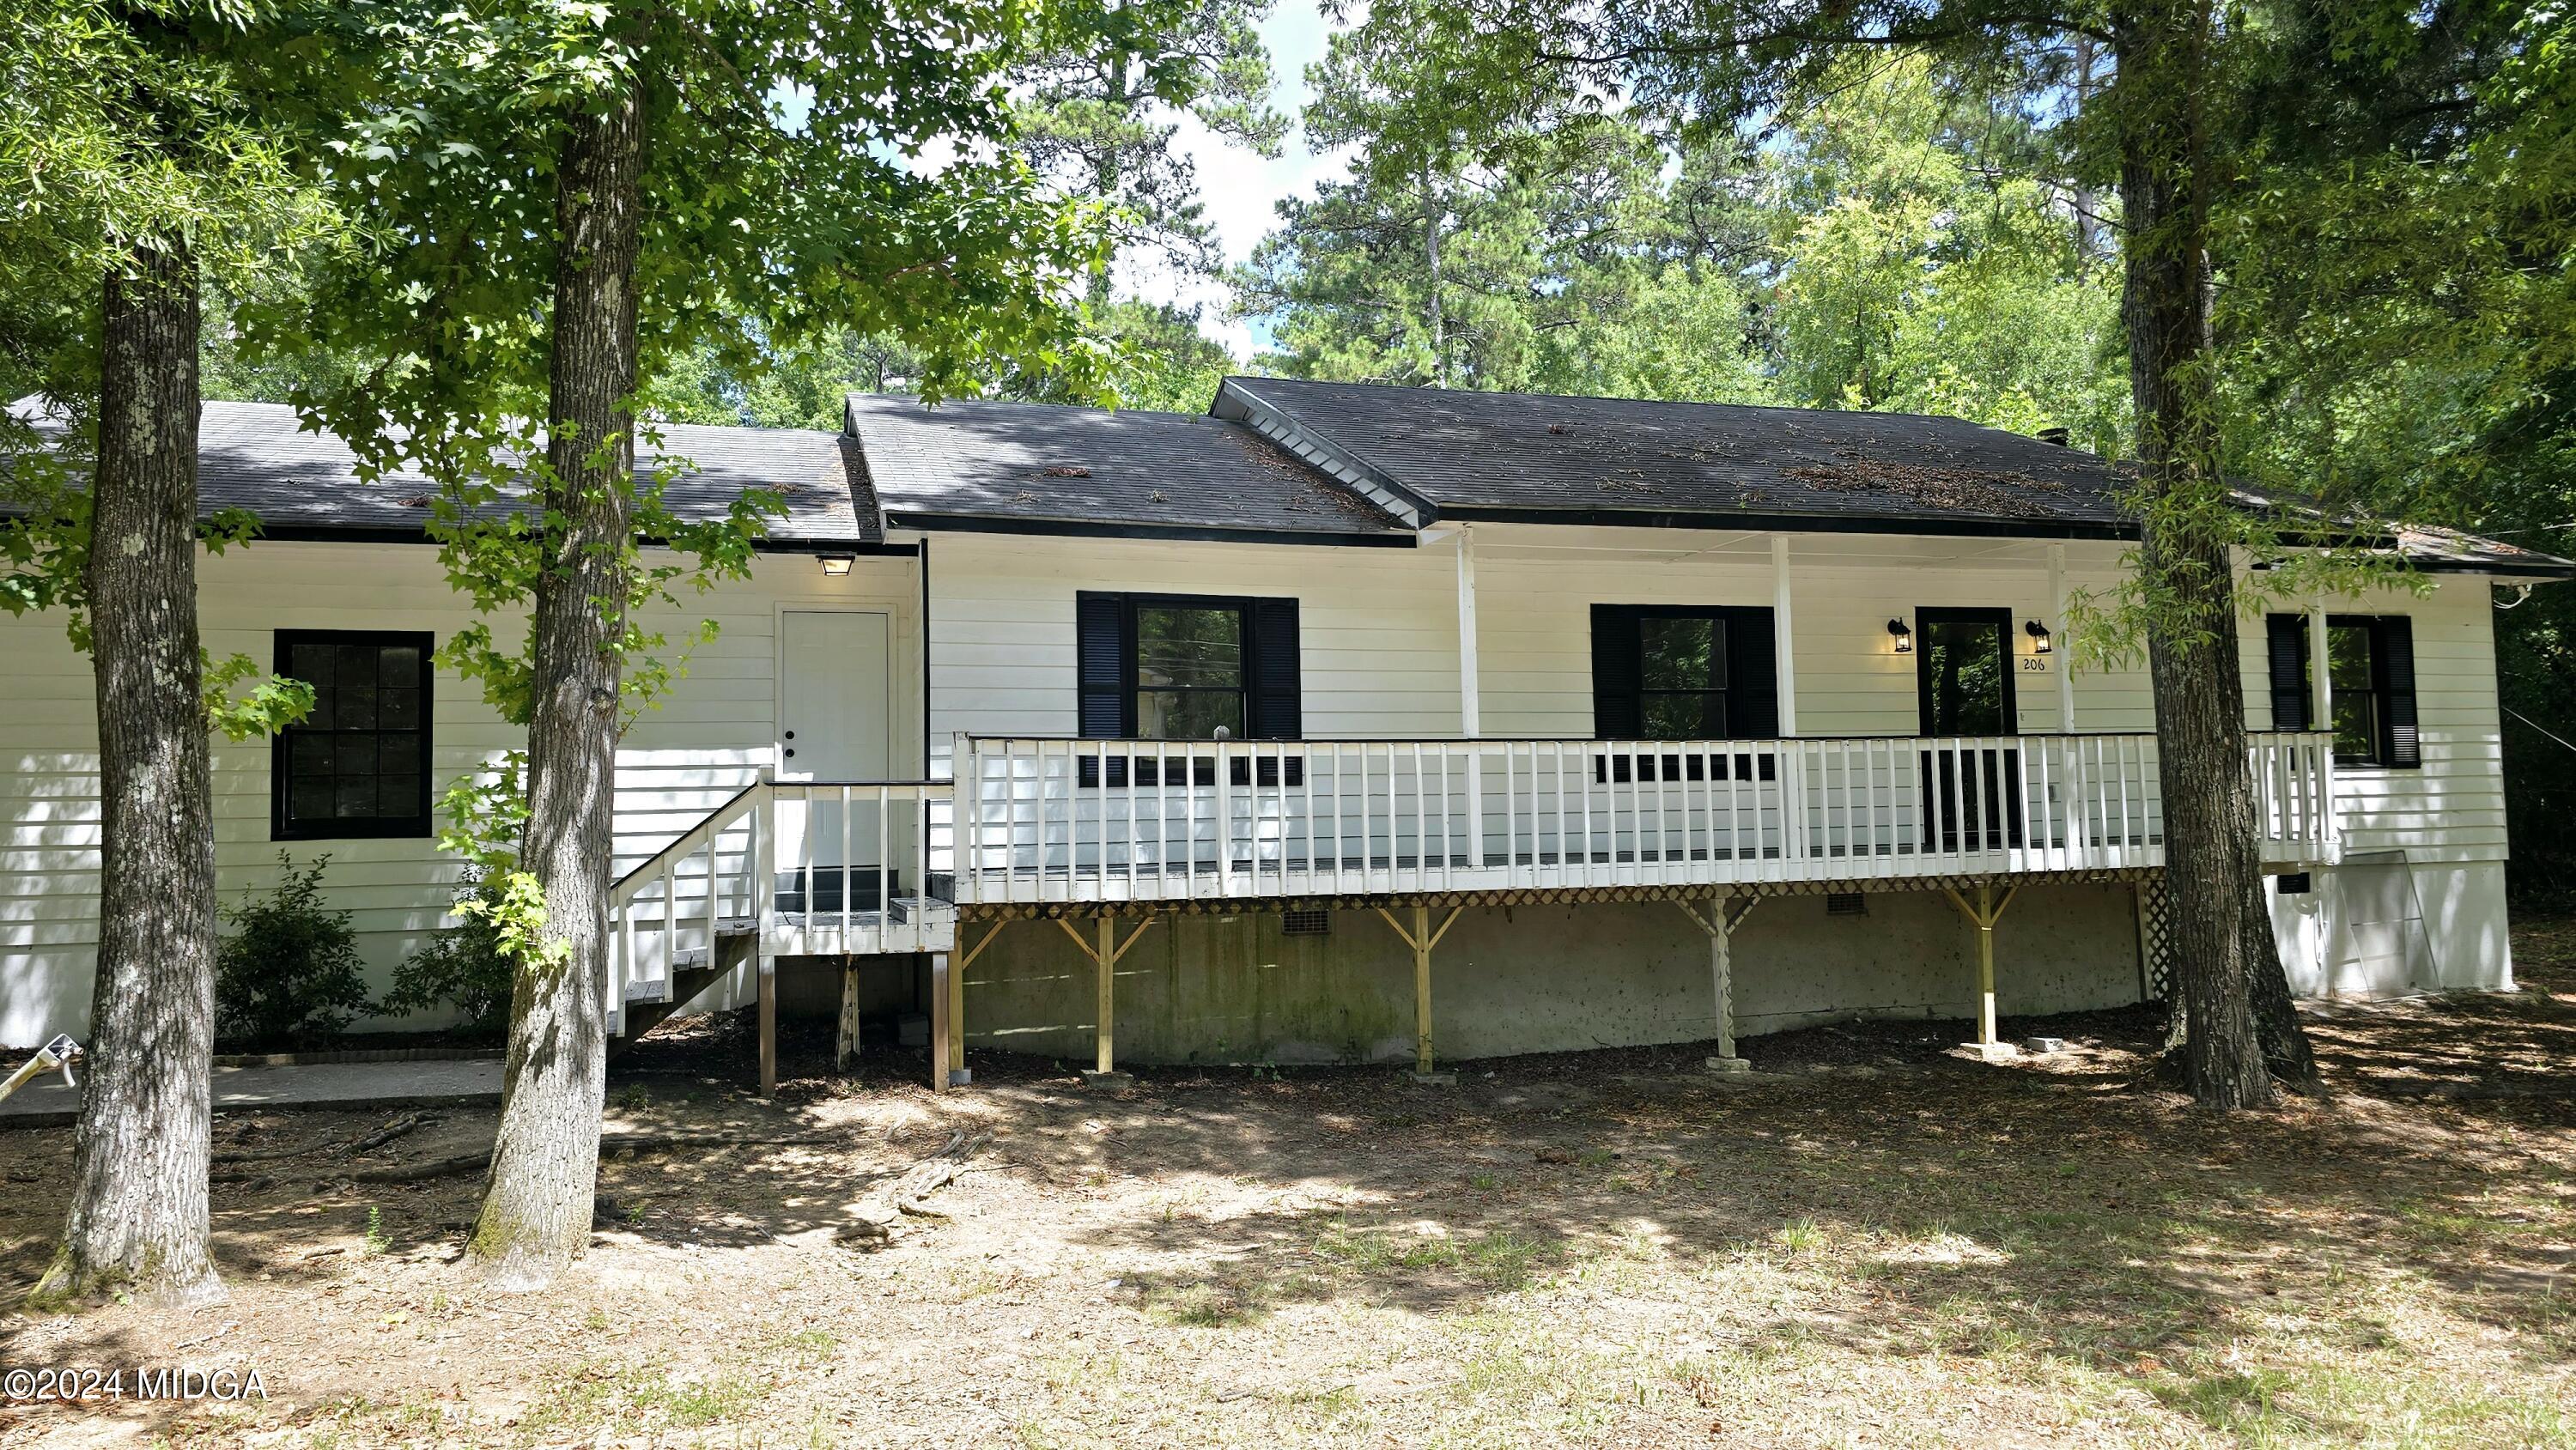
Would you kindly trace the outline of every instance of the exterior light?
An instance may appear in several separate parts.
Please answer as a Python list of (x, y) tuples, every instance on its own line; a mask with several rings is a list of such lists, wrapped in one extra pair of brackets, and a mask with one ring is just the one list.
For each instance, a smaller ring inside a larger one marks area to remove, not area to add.
[(847, 576), (851, 571), (855, 561), (852, 555), (825, 555), (820, 557), (821, 568), (826, 577), (838, 578)]
[(2032, 649), (2035, 654), (2050, 654), (2053, 649), (2053, 639), (2051, 633), (2043, 623), (2035, 618), (2025, 622), (2025, 632), (2033, 641)]
[(1912, 653), (1913, 647), (1912, 630), (1900, 619), (1891, 618), (1887, 625), (1887, 631), (1893, 642), (1894, 652), (1900, 654)]

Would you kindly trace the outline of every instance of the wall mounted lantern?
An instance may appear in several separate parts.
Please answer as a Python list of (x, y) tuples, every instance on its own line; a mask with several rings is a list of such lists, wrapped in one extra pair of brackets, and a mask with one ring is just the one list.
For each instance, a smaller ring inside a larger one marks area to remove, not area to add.
[(2033, 640), (2032, 653), (2043, 655), (2051, 653), (2053, 649), (2053, 637), (2048, 628), (2039, 620), (2032, 619), (2025, 622), (2025, 633)]
[(838, 578), (849, 575), (855, 562), (854, 557), (849, 555), (822, 555), (819, 560), (825, 577)]
[(1887, 624), (1887, 631), (1893, 642), (1894, 653), (1903, 654), (1911, 653), (1913, 649), (1912, 630), (1900, 619), (1891, 618)]

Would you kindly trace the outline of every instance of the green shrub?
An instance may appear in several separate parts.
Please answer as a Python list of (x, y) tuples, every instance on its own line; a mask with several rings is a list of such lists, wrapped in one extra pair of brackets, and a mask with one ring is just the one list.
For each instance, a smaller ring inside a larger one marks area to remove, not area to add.
[(368, 1005), (362, 967), (349, 912), (327, 910), (322, 904), (322, 878), (328, 855), (301, 869), (281, 851), (282, 881), (267, 893), (246, 892), (241, 903), (222, 912), (234, 930), (219, 943), (216, 964), (217, 1036), (265, 1047), (306, 1045), (338, 1034)]
[[(498, 1033), (507, 1027), (514, 985), (514, 962), (500, 949), (497, 929), (488, 915), (461, 913), (460, 925), (440, 929), (396, 969), (391, 990), (381, 1005), (386, 1012), (407, 1014), (452, 1006), (465, 1020), (463, 1025), (473, 1031)], [(469, 873), (464, 889), (455, 899), (458, 904), (489, 898), (480, 873)]]

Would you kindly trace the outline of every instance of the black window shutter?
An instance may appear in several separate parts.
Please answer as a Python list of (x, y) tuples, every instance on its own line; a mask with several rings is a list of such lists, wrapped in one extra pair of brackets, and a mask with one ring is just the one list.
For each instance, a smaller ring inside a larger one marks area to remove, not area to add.
[(1294, 599), (1260, 599), (1249, 603), (1250, 673), (1249, 731), (1252, 738), (1282, 740), (1302, 739), (1301, 671), (1298, 602)]
[(2312, 695), (2308, 673), (2307, 646), (2307, 621), (2304, 616), (2288, 614), (2267, 615), (2267, 648), (2272, 724), (2274, 731), (2303, 731), (2310, 728), (2309, 714)]
[(1124, 597), (1115, 594), (1083, 593), (1077, 594), (1077, 677), (1079, 701), (1079, 734), (1085, 738), (1121, 738), (1132, 734), (1133, 697), (1128, 685), (1133, 673)]
[(1727, 657), (1727, 736), (1736, 739), (1771, 739), (1779, 736), (1776, 642), (1773, 609), (1766, 607), (1741, 607), (1724, 610)]
[(1642, 731), (1639, 697), (1641, 682), (1641, 642), (1638, 611), (1630, 606), (1594, 604), (1591, 610), (1594, 737), (1607, 740), (1638, 738)]
[(2386, 740), (2385, 765), (2414, 769), (2421, 766), (2421, 760), (2411, 619), (2405, 616), (2385, 616), (2376, 623), (2376, 655), (2381, 675), (2380, 686), (2385, 704)]

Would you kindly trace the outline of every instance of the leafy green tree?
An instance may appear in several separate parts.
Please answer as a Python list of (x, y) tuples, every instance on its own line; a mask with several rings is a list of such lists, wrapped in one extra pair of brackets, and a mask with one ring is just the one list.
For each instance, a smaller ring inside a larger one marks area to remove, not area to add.
[(33, 1298), (67, 1302), (109, 1291), (198, 1303), (224, 1297), (206, 1247), (216, 914), (208, 729), (255, 735), (309, 709), (310, 690), (265, 680), (248, 659), (207, 660), (196, 619), (195, 554), (246, 542), (256, 522), (235, 512), (200, 524), (196, 475), (202, 285), (256, 277), (271, 251), (327, 240), (336, 229), (299, 175), (299, 157), (346, 94), (351, 53), (364, 48), (345, 11), (280, 5), (13, 0), (0, 8), (0, 171), (20, 179), (0, 202), (0, 368), (9, 396), (40, 395), (40, 409), (0, 416), (9, 510), (0, 527), (0, 608), (66, 610), (73, 642), (93, 659), (103, 816), (96, 977), (72, 1191), (62, 1246)]
[[(934, 395), (1006, 366), (1061, 373), (1073, 388), (1098, 387), (1105, 352), (1079, 337), (1067, 285), (1101, 254), (1092, 210), (1055, 200), (1006, 148), (1010, 106), (1002, 82), (1023, 58), (1069, 47), (1127, 48), (1159, 79), (1168, 61), (1153, 45), (1164, 11), (996, 0), (810, 8), (761, 0), (719, 0), (687, 11), (540, 0), (492, 0), (420, 18), (382, 106), (348, 148), (333, 184), (380, 243), (320, 277), (311, 329), (372, 359), (362, 386), (305, 400), (374, 469), (410, 459), (442, 482), (432, 521), (451, 578), (487, 620), (450, 638), (440, 655), (529, 733), (524, 778), (451, 792), (452, 841), (487, 873), (498, 940), (519, 960), (501, 1122), (472, 1255), (497, 1284), (543, 1285), (586, 1245), (603, 1091), (614, 752), (621, 731), (670, 676), (645, 610), (683, 588), (741, 572), (773, 499), (744, 498), (724, 520), (681, 520), (661, 503), (671, 468), (640, 478), (633, 467), (643, 383), (701, 348), (738, 377), (838, 334), (897, 337), (921, 352), (920, 389)], [(955, 148), (945, 165), (906, 165), (936, 141)], [(495, 626), (524, 609), (524, 635), (505, 640)]]
[[(2236, 144), (2263, 158), (2267, 183), (2231, 196), (2212, 219), (2229, 266), (2215, 329), (2227, 357), (2230, 466), (2276, 490), (2304, 489), (2329, 509), (2457, 526), (2551, 553), (2576, 553), (2576, 207), (2576, 20), (2563, 7), (2461, 6), (2429, 9), (2374, 2), (2285, 6), (2246, 87), (2255, 100), (2235, 113)], [(2576, 596), (2550, 587), (2495, 615), (2514, 888), (2519, 895), (2565, 898), (2576, 878)]]
[[(1069, 43), (1046, 48), (1015, 70), (1023, 94), (1013, 107), (1018, 146), (1040, 173), (1067, 192), (1110, 207), (1113, 250), (1151, 254), (1183, 274), (1214, 275), (1222, 261), (1203, 210), (1194, 163), (1174, 145), (1184, 119), (1259, 156), (1277, 156), (1287, 120), (1271, 107), (1272, 66), (1257, 29), (1272, 7), (1272, 0), (1190, 0), (1159, 9), (1161, 64), (1151, 64), (1129, 49)], [(1110, 255), (1103, 254), (1090, 270), (1089, 300), (1097, 311), (1110, 304)]]
[(2062, 190), (2038, 176), (2030, 149), (1994, 144), (1993, 113), (1921, 55), (1855, 57), (1841, 63), (1821, 97), (1786, 128), (1776, 154), (1781, 273), (1775, 292), (1781, 383), (1792, 395), (1821, 406), (1956, 415), (2023, 432), (2062, 425), (2087, 447), (2116, 457), (2129, 442), (2113, 271), (2088, 256)]

